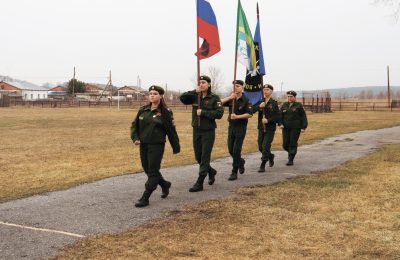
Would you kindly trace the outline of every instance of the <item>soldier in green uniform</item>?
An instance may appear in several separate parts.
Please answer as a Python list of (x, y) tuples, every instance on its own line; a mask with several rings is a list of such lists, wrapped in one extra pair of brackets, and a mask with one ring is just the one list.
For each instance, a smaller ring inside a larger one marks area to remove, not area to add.
[(165, 147), (166, 137), (167, 135), (174, 154), (179, 153), (180, 149), (179, 139), (174, 124), (172, 111), (168, 109), (162, 97), (164, 90), (158, 86), (151, 86), (149, 89), (149, 99), (150, 103), (140, 108), (135, 119), (132, 123), (131, 130), (131, 138), (135, 145), (140, 145), (140, 157), (142, 166), (148, 178), (147, 182), (145, 184), (145, 190), (142, 196), (135, 205), (137, 207), (144, 207), (149, 205), (149, 199), (153, 191), (160, 185), (162, 189), (162, 198), (166, 198), (169, 194), (169, 190), (171, 186), (171, 182), (165, 180), (160, 172), (160, 167)]
[(259, 166), (258, 172), (265, 172), (265, 166), (267, 161), (269, 162), (269, 166), (273, 168), (275, 155), (271, 153), (271, 145), (273, 141), (276, 129), (276, 124), (280, 122), (280, 113), (278, 105), (278, 102), (271, 97), (273, 92), (273, 86), (266, 83), (263, 87), (263, 93), (264, 99), (255, 104), (253, 108), (254, 112), (258, 110), (258, 146), (259, 150), (262, 154), (260, 168)]
[(236, 180), (237, 178), (238, 170), (242, 175), (246, 169), (244, 168), (245, 160), (241, 156), (241, 152), (243, 143), (245, 138), (247, 128), (248, 118), (252, 118), (252, 108), (248, 98), (243, 95), (243, 91), (244, 83), (241, 79), (233, 81), (234, 87), (233, 93), (229, 96), (221, 100), (223, 105), (229, 107), (229, 113), (228, 120), (229, 124), (228, 131), (228, 148), (229, 152), (233, 159), (232, 168), (232, 172), (228, 180)]
[(192, 116), (193, 138), (193, 144), (196, 161), (199, 163), (199, 175), (197, 181), (189, 190), (191, 192), (203, 191), (203, 182), (208, 173), (209, 179), (209, 183), (211, 186), (214, 182), (217, 171), (210, 166), (211, 154), (215, 138), (216, 119), (221, 119), (224, 111), (220, 100), (219, 96), (211, 92), (211, 79), (207, 76), (200, 76), (199, 81), (199, 86), (194, 90), (183, 93), (180, 98), (181, 102), (187, 105), (192, 105)]
[(295, 91), (287, 91), (287, 100), (289, 101), (283, 103), (281, 109), (282, 121), (281, 119), (282, 125), (283, 147), (288, 153), (288, 161), (286, 165), (290, 166), (294, 164), (294, 159), (296, 155), (297, 151), (298, 141), (301, 132), (304, 132), (308, 125), (307, 117), (304, 108), (300, 102), (296, 102), (296, 98), (297, 94)]

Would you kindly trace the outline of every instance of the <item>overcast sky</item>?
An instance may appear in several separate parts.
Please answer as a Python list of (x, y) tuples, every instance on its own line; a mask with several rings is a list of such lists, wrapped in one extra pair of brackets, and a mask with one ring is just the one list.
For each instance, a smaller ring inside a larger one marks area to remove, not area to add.
[[(193, 89), (193, 79), (196, 74), (196, 17), (195, 0), (56, 0), (0, 0), (1, 13), (0, 18), (1, 29), (0, 48), (0, 75), (6, 75), (41, 85), (46, 82), (63, 82), (71, 79), (75, 65), (77, 79), (87, 82), (107, 83), (108, 74), (111, 69), (114, 86), (136, 85), (139, 76), (143, 88), (152, 84), (167, 85), (169, 89), (184, 90)], [(279, 0), (260, 0), (261, 31), (267, 74), (263, 79), (280, 90), (282, 84), (284, 89), (303, 90), (380, 85), (386, 85), (386, 66), (391, 65), (391, 85), (400, 85), (400, 22), (396, 24), (391, 14), (395, 11), (388, 7), (373, 4), (374, 0)], [(233, 80), (237, 0), (210, 0), (217, 18), (221, 42), (221, 52), (201, 62), (201, 69), (206, 74), (209, 66), (220, 69), (226, 86)], [(256, 24), (256, 0), (241, 0), (253, 34)], [(244, 67), (238, 63), (238, 78), (244, 78)]]

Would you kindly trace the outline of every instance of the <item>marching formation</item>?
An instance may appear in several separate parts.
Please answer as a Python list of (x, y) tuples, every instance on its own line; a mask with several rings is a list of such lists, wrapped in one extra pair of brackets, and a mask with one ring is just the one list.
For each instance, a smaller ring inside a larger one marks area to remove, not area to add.
[[(300, 134), (305, 131), (308, 125), (306, 113), (301, 103), (296, 101), (296, 91), (287, 91), (287, 101), (279, 108), (277, 101), (272, 98), (273, 86), (266, 84), (262, 86), (263, 98), (253, 106), (247, 97), (243, 94), (244, 82), (240, 80), (233, 80), (234, 87), (231, 95), (222, 99), (211, 91), (211, 79), (207, 76), (200, 76), (199, 81), (199, 86), (194, 90), (183, 93), (180, 98), (181, 102), (186, 105), (192, 105), (193, 146), (195, 158), (199, 165), (198, 177), (195, 183), (190, 187), (189, 192), (198, 192), (203, 190), (203, 183), (208, 175), (208, 185), (214, 185), (217, 170), (210, 166), (211, 155), (215, 139), (216, 120), (222, 118), (224, 111), (224, 106), (229, 108), (228, 125), (228, 151), (232, 158), (232, 171), (228, 181), (235, 181), (238, 177), (238, 173), (243, 174), (245, 170), (245, 161), (241, 156), (242, 146), (246, 135), (248, 119), (252, 117), (254, 112), (258, 112), (258, 149), (261, 154), (261, 162), (258, 172), (265, 172), (266, 162), (270, 168), (274, 166), (274, 155), (271, 151), (271, 147), (277, 127), (282, 129), (283, 143), (283, 149), (288, 152), (288, 161), (286, 165), (290, 166), (294, 164)], [(167, 135), (174, 154), (180, 153), (180, 146), (172, 111), (167, 107), (163, 99), (164, 89), (158, 86), (150, 86), (148, 95), (149, 103), (140, 108), (131, 126), (131, 138), (134, 144), (140, 146), (140, 158), (143, 169), (148, 178), (143, 195), (134, 206), (143, 207), (149, 205), (149, 199), (153, 191), (160, 185), (162, 192), (161, 198), (167, 198), (172, 183), (165, 180), (160, 171)]]

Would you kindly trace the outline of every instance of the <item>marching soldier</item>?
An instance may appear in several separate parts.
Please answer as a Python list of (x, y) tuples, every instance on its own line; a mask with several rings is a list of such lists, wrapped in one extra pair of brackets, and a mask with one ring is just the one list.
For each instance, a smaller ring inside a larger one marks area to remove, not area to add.
[(274, 154), (271, 153), (271, 145), (273, 141), (276, 129), (276, 124), (280, 122), (280, 113), (278, 105), (278, 102), (271, 97), (273, 92), (273, 86), (266, 83), (263, 87), (263, 93), (264, 99), (258, 102), (253, 108), (254, 112), (258, 110), (258, 146), (259, 150), (262, 154), (260, 168), (259, 166), (258, 172), (265, 172), (265, 166), (267, 161), (269, 162), (269, 166), (273, 168), (274, 162)]
[(301, 132), (304, 132), (308, 125), (307, 117), (304, 108), (300, 102), (296, 102), (296, 98), (297, 94), (295, 91), (287, 91), (287, 102), (284, 102), (281, 108), (282, 121), (282, 125), (283, 147), (288, 153), (288, 161), (286, 165), (290, 166), (294, 164), (294, 159), (297, 153), (298, 141)]
[(229, 152), (233, 159), (233, 165), (232, 172), (228, 180), (236, 180), (237, 178), (238, 170), (242, 175), (246, 169), (244, 168), (245, 160), (241, 156), (241, 152), (243, 143), (245, 138), (247, 128), (248, 118), (252, 118), (252, 108), (248, 98), (243, 95), (243, 91), (244, 83), (242, 80), (236, 80), (232, 82), (234, 85), (234, 90), (231, 95), (221, 100), (223, 105), (229, 107), (229, 113), (228, 120), (229, 124), (228, 131), (228, 148)]
[(135, 205), (137, 207), (144, 207), (149, 205), (149, 199), (153, 191), (160, 185), (162, 189), (162, 198), (167, 198), (171, 186), (171, 182), (165, 180), (160, 172), (160, 167), (164, 151), (166, 139), (166, 135), (167, 135), (174, 154), (179, 153), (180, 149), (179, 139), (174, 125), (172, 112), (167, 107), (163, 99), (164, 89), (158, 86), (151, 86), (149, 89), (149, 99), (150, 103), (140, 108), (135, 119), (132, 123), (131, 130), (131, 138), (135, 145), (140, 145), (140, 157), (142, 166), (148, 178), (147, 182), (145, 184), (145, 190), (142, 196)]
[[(181, 102), (187, 105), (192, 105), (192, 116), (193, 138), (193, 144), (196, 161), (199, 163), (199, 175), (197, 181), (189, 190), (189, 192), (197, 192), (203, 190), (203, 182), (208, 173), (210, 186), (214, 183), (217, 171), (210, 166), (211, 154), (215, 138), (216, 119), (221, 119), (224, 112), (219, 96), (211, 92), (211, 79), (207, 76), (201, 76), (199, 79), (199, 86), (194, 90), (183, 93), (180, 98)], [(200, 106), (198, 106), (198, 100), (200, 100)]]

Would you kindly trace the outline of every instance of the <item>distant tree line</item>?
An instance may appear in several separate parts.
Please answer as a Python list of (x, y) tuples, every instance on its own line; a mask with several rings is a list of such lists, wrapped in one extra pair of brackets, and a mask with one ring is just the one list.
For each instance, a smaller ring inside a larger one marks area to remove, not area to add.
[[(335, 95), (335, 98), (348, 99), (355, 99), (353, 98), (369, 100), (372, 99), (386, 99), (387, 97), (387, 91), (380, 91), (377, 93), (375, 93), (371, 90), (363, 90), (356, 94), (352, 94), (352, 95), (346, 92), (339, 93)], [(396, 90), (398, 91), (391, 91), (391, 98), (394, 99), (400, 99), (400, 90)]]

